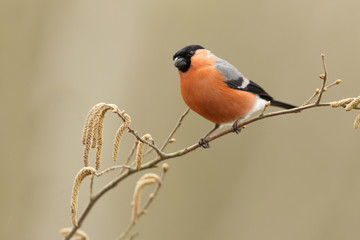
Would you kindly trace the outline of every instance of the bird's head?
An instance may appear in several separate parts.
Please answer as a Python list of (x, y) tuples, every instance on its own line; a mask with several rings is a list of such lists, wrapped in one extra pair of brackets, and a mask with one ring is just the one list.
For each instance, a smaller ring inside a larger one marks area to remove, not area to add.
[(199, 45), (190, 45), (183, 48), (174, 54), (173, 58), (175, 67), (179, 69), (178, 70), (182, 72), (186, 72), (189, 68), (191, 64), (191, 57), (195, 54), (196, 50), (200, 49), (204, 49), (205, 48)]

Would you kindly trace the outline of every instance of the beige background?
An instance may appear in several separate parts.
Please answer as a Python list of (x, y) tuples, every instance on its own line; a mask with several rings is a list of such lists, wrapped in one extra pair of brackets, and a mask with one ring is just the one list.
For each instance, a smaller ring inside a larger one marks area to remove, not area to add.
[[(172, 55), (186, 44), (200, 44), (237, 66), (245, 75), (264, 87), (271, 95), (294, 104), (302, 104), (321, 83), (318, 76), (322, 71), (320, 53), (326, 53), (330, 81), (342, 78), (344, 83), (325, 94), (324, 101), (360, 95), (359, 71), (360, 57), (360, 2), (355, 0), (291, 1), (203, 1), (185, 0), (181, 1), (79, 0), (64, 1), (38, 0), (1, 0), (0, 5), (0, 34), (1, 158), (0, 239), (61, 239), (58, 230), (71, 225), (69, 214), (69, 203), (73, 178), (82, 165), (82, 146), (80, 142), (83, 122), (90, 107), (99, 102), (115, 103), (133, 117), (132, 125), (141, 135), (150, 132), (158, 143), (162, 142), (186, 107), (180, 96), (178, 74), (172, 63)], [(356, 114), (339, 109), (322, 108), (310, 110), (299, 114), (273, 118), (250, 125), (239, 135), (232, 134), (213, 142), (209, 150), (200, 149), (183, 157), (169, 161), (171, 169), (155, 202), (135, 230), (140, 232), (138, 239), (209, 239), (272, 239), (295, 240), (312, 239), (360, 239), (360, 188), (359, 131), (351, 127)], [(93, 239), (114, 239), (129, 223), (131, 195), (138, 175), (130, 178), (99, 201), (82, 227)], [(196, 142), (213, 125), (192, 112), (176, 136), (178, 140), (168, 150), (176, 150)], [(122, 121), (110, 115), (105, 120), (103, 167), (110, 166), (113, 133)], [(133, 139), (127, 135), (121, 147), (121, 159), (126, 156)], [(80, 210), (88, 199), (87, 187), (82, 187), (80, 199)], [(111, 175), (96, 184), (97, 189), (115, 175)]]

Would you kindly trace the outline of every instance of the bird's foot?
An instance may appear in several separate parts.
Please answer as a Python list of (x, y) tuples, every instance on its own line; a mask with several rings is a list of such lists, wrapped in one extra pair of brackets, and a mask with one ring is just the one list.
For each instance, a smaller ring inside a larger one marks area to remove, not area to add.
[(198, 142), (199, 145), (204, 148), (210, 148), (210, 146), (208, 142), (205, 137), (203, 138), (201, 138)]
[(238, 122), (236, 121), (232, 126), (232, 131), (236, 133), (237, 134), (239, 134), (240, 133), (242, 128), (238, 126)]

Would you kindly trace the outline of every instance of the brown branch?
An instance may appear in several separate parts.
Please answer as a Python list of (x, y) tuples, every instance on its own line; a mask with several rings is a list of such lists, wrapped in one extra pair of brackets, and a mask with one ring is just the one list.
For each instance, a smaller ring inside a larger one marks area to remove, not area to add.
[[(97, 201), (106, 193), (110, 190), (117, 186), (121, 181), (136, 172), (139, 172), (133, 167), (126, 169), (129, 170), (114, 179), (105, 186), (95, 195), (91, 199), (85, 209), (80, 216), (78, 220), (77, 225), (73, 227), (71, 232), (67, 235), (65, 239), (69, 240), (74, 234), (81, 226), (83, 222)], [(182, 156), (187, 154), (195, 150), (201, 146), (197, 143), (196, 143), (178, 151), (166, 154), (156, 147), (149, 144), (146, 140), (145, 143), (157, 150), (160, 154), (154, 159), (142, 165), (139, 171), (141, 171), (152, 168), (157, 166), (157, 164), (165, 160)], [(298, 113), (307, 109), (319, 107), (325, 107), (330, 106), (331, 102), (325, 103), (314, 103), (303, 106), (301, 106), (291, 109), (272, 112), (261, 115), (242, 122), (238, 125), (239, 128), (257, 121), (272, 117), (288, 114), (294, 113)], [(208, 142), (212, 142), (214, 140), (230, 133), (233, 133), (231, 128), (223, 131), (215, 135), (208, 137)], [(144, 141), (137, 135), (134, 130), (132, 130), (133, 134), (140, 141)], [(121, 113), (119, 115), (121, 118)]]
[[(189, 111), (189, 107), (180, 117), (177, 123), (161, 147), (159, 148), (154, 144), (140, 137), (134, 129), (128, 127), (128, 131), (137, 138), (125, 164), (121, 166), (116, 166), (103, 171), (100, 175), (114, 169), (121, 168), (120, 175), (111, 181), (96, 194), (90, 197), (90, 201), (80, 216), (77, 222), (77, 225), (73, 227), (69, 233), (65, 238), (65, 240), (70, 240), (73, 235), (77, 232), (82, 225), (85, 219), (95, 204), (105, 193), (114, 188), (123, 180), (136, 172), (156, 167), (161, 162), (165, 160), (182, 156), (187, 154), (195, 150), (201, 146), (197, 143), (196, 143), (185, 148), (171, 153), (167, 153), (163, 152), (164, 149), (171, 140), (177, 130), (180, 126), (183, 120)], [(332, 102), (320, 103), (323, 93), (329, 88), (341, 82), (341, 80), (338, 80), (330, 85), (326, 86), (327, 76), (327, 72), (324, 55), (321, 55), (323, 64), (324, 72), (325, 73), (320, 76), (323, 81), (321, 89), (316, 91), (303, 105), (292, 109), (282, 110), (268, 113), (264, 113), (265, 109), (257, 116), (249, 119), (238, 124), (238, 128), (243, 128), (247, 125), (267, 118), (294, 113), (298, 113), (307, 109), (319, 107), (324, 107), (331, 106)], [(146, 144), (152, 149), (156, 151), (157, 155), (154, 159), (143, 164), (139, 168), (127, 166), (128, 163), (135, 149), (138, 142)], [(208, 143), (216, 139), (233, 132), (232, 127), (207, 138)], [(117, 115), (125, 121), (124, 115), (124, 111), (120, 111), (115, 105), (109, 104), (109, 105)], [(143, 209), (139, 214), (138, 217), (145, 213), (146, 210), (151, 203), (154, 197), (149, 198)], [(135, 223), (131, 223), (120, 238), (127, 236)], [(159, 184), (154, 193), (156, 195), (161, 185)], [(310, 102), (318, 95), (319, 95), (315, 103)], [(354, 109), (359, 109), (359, 107), (354, 106)], [(100, 174), (94, 174), (98, 176)]]
[[(146, 144), (155, 150), (159, 156), (162, 156), (164, 153), (156, 146), (150, 142), (146, 140), (145, 140), (139, 136), (135, 130), (130, 127), (128, 127), (128, 132), (134, 135), (137, 140), (141, 142)], [(117, 114), (124, 122), (126, 121), (123, 115), (123, 111), (122, 113), (116, 106), (115, 108), (112, 104), (108, 105), (111, 106), (113, 108), (113, 112)]]

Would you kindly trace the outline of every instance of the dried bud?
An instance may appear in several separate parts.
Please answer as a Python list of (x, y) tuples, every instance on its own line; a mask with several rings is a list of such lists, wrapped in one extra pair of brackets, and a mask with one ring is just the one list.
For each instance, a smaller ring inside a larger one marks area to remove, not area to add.
[(325, 79), (325, 74), (321, 74), (319, 75), (320, 79)]
[(172, 138), (167, 142), (172, 143), (176, 142), (176, 139), (174, 138)]
[(162, 164), (162, 170), (165, 172), (167, 172), (169, 168), (169, 165), (167, 163), (163, 163), (165, 164)]
[(336, 84), (340, 84), (342, 80), (341, 79), (337, 79), (339, 80), (336, 80)]
[(320, 91), (320, 89), (318, 87), (315, 92), (316, 92), (317, 95)]

